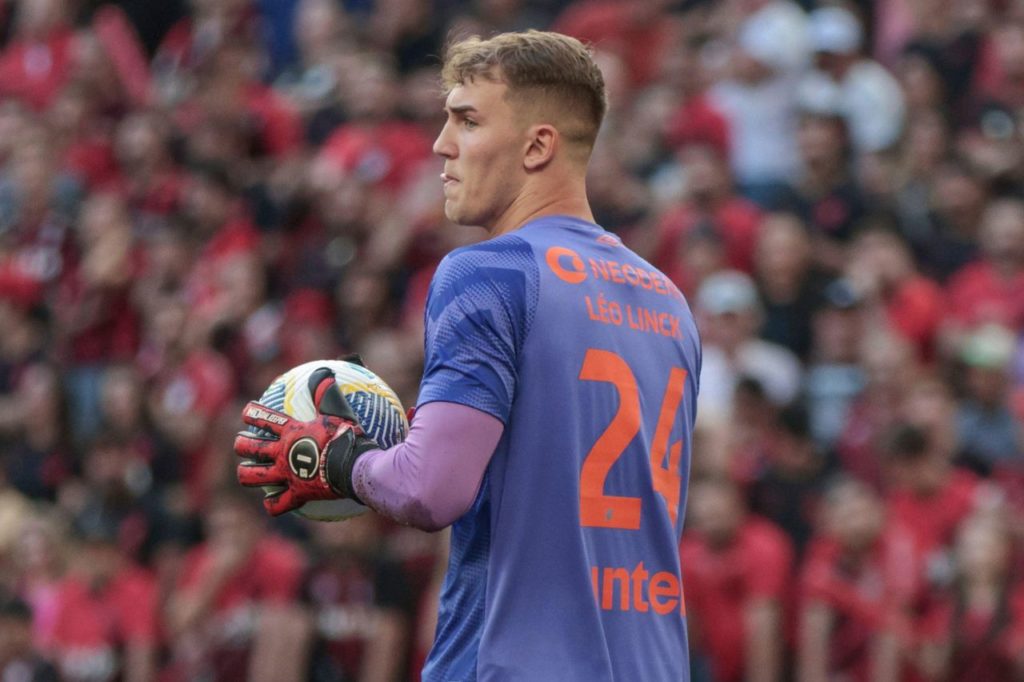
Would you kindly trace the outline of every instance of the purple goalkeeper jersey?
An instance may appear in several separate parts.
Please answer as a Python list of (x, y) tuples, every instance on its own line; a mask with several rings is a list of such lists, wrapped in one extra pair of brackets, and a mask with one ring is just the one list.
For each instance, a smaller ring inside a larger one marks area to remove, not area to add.
[(418, 404), (440, 401), (463, 404), (493, 415), (506, 425), (472, 507), (452, 525), (450, 561), (442, 591), (437, 635), (422, 676), (426, 681), (675, 681), (688, 679), (688, 652), (678, 544), (682, 527), (701, 355), (698, 333), (686, 300), (666, 277), (597, 225), (568, 216), (540, 218), (513, 232), (452, 252), (442, 261), (432, 283), (426, 309), (426, 362)]

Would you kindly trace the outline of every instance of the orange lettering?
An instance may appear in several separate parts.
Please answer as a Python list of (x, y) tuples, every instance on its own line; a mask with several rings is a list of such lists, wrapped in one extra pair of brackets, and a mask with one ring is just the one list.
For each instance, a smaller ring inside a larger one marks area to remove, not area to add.
[(676, 609), (680, 602), (678, 598), (680, 594), (680, 582), (676, 576), (668, 572), (658, 572), (650, 579), (649, 594), (654, 611), (660, 615), (667, 615)]
[(636, 567), (632, 573), (633, 595), (633, 608), (639, 612), (648, 612), (648, 602), (644, 599), (643, 589), (650, 574), (644, 568), (643, 562), (640, 562)]
[(594, 278), (600, 277), (605, 280), (609, 279), (608, 271), (606, 263), (603, 261), (595, 261), (592, 257), (589, 261)]
[(601, 608), (605, 610), (613, 610), (614, 581), (618, 580), (620, 583), (619, 595), (620, 593), (619, 606), (619, 610), (628, 611), (629, 607), (630, 594), (629, 590), (630, 574), (628, 570), (624, 568), (605, 568), (603, 578), (603, 590)]
[[(549, 267), (556, 276), (566, 282), (572, 284), (578, 284), (585, 280), (587, 275), (582, 260), (577, 253), (565, 247), (553, 246), (548, 249), (546, 253), (546, 262)], [(562, 266), (560, 259), (564, 256), (568, 256), (573, 269), (567, 269)]]

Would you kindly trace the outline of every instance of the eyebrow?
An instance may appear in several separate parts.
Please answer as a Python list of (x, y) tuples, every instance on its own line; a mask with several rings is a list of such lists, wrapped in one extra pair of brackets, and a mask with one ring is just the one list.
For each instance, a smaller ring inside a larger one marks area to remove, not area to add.
[(449, 107), (445, 106), (443, 110), (455, 114), (463, 114), (469, 112), (476, 112), (477, 110), (471, 105), (458, 105), (460, 106)]

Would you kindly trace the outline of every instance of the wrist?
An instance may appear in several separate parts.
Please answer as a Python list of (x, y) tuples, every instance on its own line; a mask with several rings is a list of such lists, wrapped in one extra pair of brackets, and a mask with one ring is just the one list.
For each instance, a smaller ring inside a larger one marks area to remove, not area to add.
[(324, 467), (327, 483), (333, 491), (342, 497), (350, 499), (360, 504), (364, 504), (354, 489), (353, 474), (356, 462), (360, 457), (370, 451), (379, 448), (374, 441), (361, 435), (357, 435), (353, 430), (347, 429), (329, 442), (326, 447)]

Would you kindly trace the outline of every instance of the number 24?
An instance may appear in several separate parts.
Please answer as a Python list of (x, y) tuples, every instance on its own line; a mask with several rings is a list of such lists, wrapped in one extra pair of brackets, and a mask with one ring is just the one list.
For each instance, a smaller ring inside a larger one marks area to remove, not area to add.
[[(579, 380), (607, 382), (614, 386), (619, 396), (619, 407), (612, 420), (588, 453), (583, 463), (580, 478), (580, 511), (582, 526), (637, 530), (640, 526), (641, 512), (641, 497), (605, 495), (604, 490), (605, 480), (612, 467), (638, 433), (642, 424), (639, 391), (635, 376), (625, 360), (613, 352), (597, 349), (588, 349), (579, 376)], [(681, 440), (669, 446), (669, 439), (685, 386), (687, 370), (673, 366), (663, 397), (650, 453), (650, 463), (654, 490), (659, 493), (666, 503), (671, 520), (675, 525), (680, 499), (682, 478), (680, 463), (683, 444)], [(665, 467), (666, 454), (669, 461)]]

